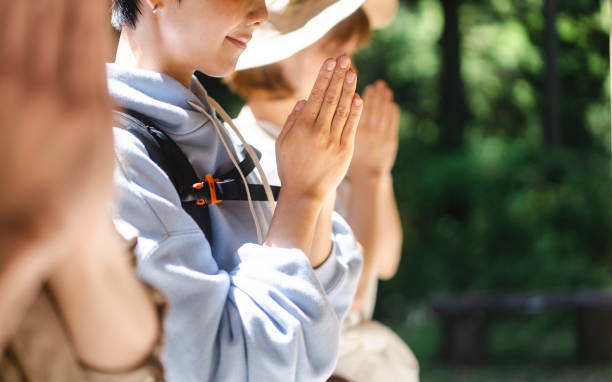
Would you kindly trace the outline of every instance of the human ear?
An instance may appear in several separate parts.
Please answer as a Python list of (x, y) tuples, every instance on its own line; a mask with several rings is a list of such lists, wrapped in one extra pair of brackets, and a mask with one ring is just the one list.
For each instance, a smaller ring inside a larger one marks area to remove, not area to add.
[(161, 0), (144, 0), (144, 1), (150, 8), (152, 12), (152, 13), (156, 13), (162, 9), (164, 8), (164, 2)]

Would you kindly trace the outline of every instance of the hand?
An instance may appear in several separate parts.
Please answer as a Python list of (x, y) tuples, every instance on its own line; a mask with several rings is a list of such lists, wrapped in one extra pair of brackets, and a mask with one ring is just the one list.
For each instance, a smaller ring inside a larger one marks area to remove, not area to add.
[(344, 54), (335, 60), (330, 59), (325, 62), (316, 81), (308, 101), (300, 101), (288, 118), (276, 143), (278, 169), (284, 192), (300, 194), (322, 202), (333, 193), (346, 174), (354, 151), (355, 136), (364, 103), (355, 92), (357, 77), (351, 66), (350, 59)]
[(106, 2), (101, 0), (21, 0), (0, 2), (0, 133), (0, 254), (23, 253), (40, 253), (50, 267), (76, 248), (84, 246), (89, 232), (95, 230), (101, 220), (106, 219), (106, 209), (111, 196), (113, 163), (111, 102), (106, 87), (104, 57), (108, 37), (105, 22)]
[(352, 178), (379, 176), (390, 173), (396, 158), (398, 147), (398, 137), (400, 110), (399, 106), (393, 102), (393, 94), (384, 81), (380, 80), (376, 84), (367, 86), (364, 92), (364, 108), (356, 139), (354, 156), (350, 166), (349, 173)]

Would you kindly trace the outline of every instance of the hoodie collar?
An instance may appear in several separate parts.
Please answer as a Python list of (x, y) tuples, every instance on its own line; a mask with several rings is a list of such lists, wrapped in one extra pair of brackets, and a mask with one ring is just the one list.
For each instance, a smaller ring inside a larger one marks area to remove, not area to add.
[(107, 66), (107, 75), (110, 94), (118, 107), (130, 109), (145, 115), (159, 124), (167, 133), (175, 135), (183, 135), (191, 133), (210, 121), (207, 117), (190, 106), (189, 102), (201, 104), (206, 110), (212, 110), (207, 100), (207, 92), (194, 75), (188, 89), (174, 79), (164, 74), (146, 70), (118, 65), (110, 62)]
[(251, 108), (246, 104), (241, 110), (236, 120), (238, 126), (247, 126), (258, 127), (267, 135), (275, 141), (281, 133), (282, 128), (275, 124), (271, 122), (263, 120), (257, 120), (254, 115)]

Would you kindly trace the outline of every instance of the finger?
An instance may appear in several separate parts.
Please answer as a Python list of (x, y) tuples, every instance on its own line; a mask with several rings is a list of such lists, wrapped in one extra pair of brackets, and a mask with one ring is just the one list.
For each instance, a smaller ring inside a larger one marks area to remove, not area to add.
[(379, 118), (376, 128), (380, 133), (384, 134), (388, 127), (391, 122), (390, 106), (392, 103), (393, 94), (391, 90), (387, 86), (386, 82), (379, 80), (380, 86), (378, 90), (379, 94), (377, 102), (378, 112), (382, 118)]
[[(356, 81), (356, 77), (354, 73), (349, 75), (350, 60), (346, 55), (342, 55), (337, 60), (337, 66), (326, 93), (317, 118), (315, 124), (315, 128), (320, 129), (327, 129), (327, 133), (331, 132), (330, 128), (335, 114), (336, 113), (343, 90), (347, 81), (351, 81), (348, 85), (354, 88)], [(344, 114), (348, 114), (348, 109), (341, 110)]]
[[(14, 137), (20, 132), (16, 128), (19, 124), (15, 111), (21, 106), (26, 89), (24, 78), (27, 74), (23, 65), (27, 58), (25, 46), (26, 39), (28, 2), (22, 0), (18, 1), (12, 1), (0, 0), (0, 90), (0, 122), (3, 127), (12, 127), (8, 129), (3, 129), (1, 139), (5, 142), (15, 142)], [(4, 151), (0, 159), (11, 158), (10, 154)], [(15, 149), (11, 146), (10, 151)]]
[(364, 103), (371, 99), (372, 98), (374, 94), (375, 88), (373, 85), (368, 85), (364, 90), (362, 98), (363, 98), (364, 102)]
[(378, 80), (377, 83), (381, 90), (385, 96), (386, 99), (389, 95), (390, 89), (387, 83), (383, 80)]
[(0, 72), (4, 81), (5, 75), (15, 79), (21, 71), (25, 58), (25, 46), (26, 34), (28, 23), (27, 13), (30, 2), (23, 0), (14, 1), (6, 0), (0, 1)]
[(385, 85), (383, 81), (379, 80), (378, 80), (374, 89), (374, 93), (375, 95), (372, 100), (372, 108), (378, 113), (379, 113), (383, 110), (380, 109), (384, 107), (384, 101)]
[(49, 82), (57, 79), (57, 72), (59, 65), (57, 58), (60, 47), (60, 42), (62, 38), (64, 10), (65, 0), (37, 0), (30, 14), (30, 18), (33, 26), (28, 32), (27, 43), (30, 58), (27, 62), (29, 76), (28, 77), (32, 83), (37, 84), (50, 85)]
[(391, 89), (385, 81), (385, 98), (387, 102), (393, 102), (394, 97), (394, 93), (392, 89)]
[[(386, 134), (389, 129), (392, 122), (391, 107), (392, 103), (384, 101), (380, 103), (378, 115), (378, 120), (376, 126), (377, 133)], [(381, 97), (384, 99), (384, 92)]]
[(334, 141), (340, 143), (343, 130), (350, 113), (356, 87), (357, 79), (356, 74), (351, 70), (346, 74), (340, 99), (331, 123), (331, 136)]
[(385, 90), (385, 100), (388, 102), (392, 102), (394, 98), (394, 94), (392, 90), (387, 86)]
[(92, 29), (91, 36), (92, 44), (91, 61), (94, 84), (96, 90), (105, 98), (109, 98), (107, 83), (106, 63), (108, 51), (111, 49), (111, 34), (109, 31), (109, 22), (106, 17), (107, 13), (106, 1), (96, 0), (97, 7), (91, 8), (89, 17), (93, 20), (95, 24)]
[(385, 84), (382, 80), (378, 80), (376, 83), (370, 107), (371, 109), (370, 116), (372, 125), (375, 129), (380, 130), (382, 126), (385, 126), (385, 113)]
[(351, 109), (349, 116), (345, 124), (342, 134), (341, 142), (341, 146), (346, 149), (353, 149), (355, 142), (355, 136), (362, 112), (363, 108), (363, 101), (359, 95), (355, 94), (353, 98)]
[(300, 113), (306, 103), (306, 100), (299, 100), (296, 104), (287, 119), (279, 135), (278, 140), (282, 140), (288, 134), (290, 130), (294, 127)]
[(65, 42), (62, 54), (61, 75), (63, 83), (68, 94), (75, 102), (79, 103), (84, 99), (91, 99), (98, 96), (104, 80), (104, 37), (105, 29), (103, 23), (105, 1), (97, 0), (67, 0), (66, 22), (64, 30)]
[(392, 110), (393, 106), (393, 93), (391, 89), (386, 86), (386, 83), (384, 89), (382, 90), (383, 94), (382, 96), (384, 111), (385, 118), (384, 125), (382, 125), (383, 133), (393, 126), (394, 121), (393, 120), (393, 114)]
[(388, 124), (387, 133), (390, 138), (395, 138), (399, 132), (399, 128), (401, 112), (400, 108), (396, 103), (391, 103), (389, 113), (391, 117), (390, 119), (390, 123)]
[(335, 59), (327, 59), (323, 65), (307, 101), (298, 120), (310, 126), (314, 123), (319, 114), (320, 109), (327, 90), (334, 73), (337, 63)]
[(375, 123), (373, 115), (376, 114), (372, 108), (376, 94), (376, 89), (375, 85), (368, 85), (365, 89), (363, 95), (363, 100), (364, 104), (361, 119), (361, 128), (368, 128)]
[(383, 117), (381, 109), (381, 86), (380, 80), (370, 86), (370, 91), (366, 99), (365, 94), (363, 99), (364, 103), (364, 108), (362, 116), (362, 123), (367, 129), (377, 130), (383, 121)]

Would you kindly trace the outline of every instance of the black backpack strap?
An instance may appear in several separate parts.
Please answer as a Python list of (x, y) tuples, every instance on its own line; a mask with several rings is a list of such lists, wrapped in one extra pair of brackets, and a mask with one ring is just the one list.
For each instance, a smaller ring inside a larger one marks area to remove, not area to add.
[(115, 111), (115, 116), (121, 127), (136, 137), (145, 147), (149, 156), (169, 177), (179, 195), (183, 209), (193, 218), (204, 233), (212, 246), (212, 237), (210, 213), (207, 205), (196, 205), (196, 201), (189, 198), (193, 185), (198, 178), (191, 164), (182, 151), (171, 138), (161, 130), (145, 116), (132, 110), (126, 110), (125, 112)]
[[(114, 111), (120, 125), (143, 143), (149, 156), (169, 177), (179, 195), (183, 208), (197, 223), (212, 244), (212, 237), (209, 205), (218, 203), (225, 200), (230, 201), (247, 201), (248, 197), (239, 171), (235, 168), (220, 176), (207, 175), (203, 181), (199, 179), (193, 167), (179, 146), (162, 130), (156, 127), (155, 123), (146, 116), (132, 110), (125, 110), (124, 112)], [(252, 201), (268, 201), (264, 186), (260, 184), (247, 184)], [(245, 149), (242, 152), (244, 159), (239, 163), (239, 167), (246, 178), (256, 167), (253, 160)], [(280, 193), (281, 187), (277, 186), (271, 186), (273, 196), (276, 201)], [(261, 159), (261, 153), (251, 146), (257, 157)], [(120, 123), (123, 118), (124, 123)]]
[[(222, 175), (216, 176), (202, 182), (202, 188), (213, 180), (215, 187), (215, 192), (217, 200), (238, 200), (247, 201), (248, 197), (239, 172), (237, 168), (233, 168), (232, 170)], [(245, 148), (242, 151), (243, 160), (239, 163), (239, 167), (246, 178), (256, 167), (255, 163)], [(247, 184), (252, 201), (268, 201), (264, 186), (260, 184)], [(281, 190), (281, 186), (270, 186), (274, 200), (277, 201)], [(259, 160), (263, 156), (255, 147), (250, 146)], [(193, 197), (202, 197), (196, 190)], [(211, 203), (205, 197), (209, 195), (203, 194), (204, 198), (207, 203)]]
[[(208, 175), (204, 182), (199, 182), (193, 185), (194, 189), (185, 196), (185, 201), (196, 201), (199, 205), (212, 204), (216, 204), (225, 201), (248, 201), (248, 195), (241, 179), (228, 179), (222, 180)], [(254, 201), (268, 201), (264, 186), (260, 184), (247, 184), (251, 200)], [(274, 200), (277, 201), (280, 194), (281, 186), (270, 186)]]
[[(256, 167), (255, 163), (251, 157), (248, 153), (246, 148), (244, 148), (241, 153), (243, 158), (244, 158), (239, 164), (240, 169), (245, 176), (251, 173)], [(234, 167), (231, 171), (216, 177), (222, 180), (231, 179), (240, 179), (241, 177), (239, 171)], [(260, 160), (262, 156), (261, 152), (251, 145), (250, 147), (253, 151), (259, 160)]]

